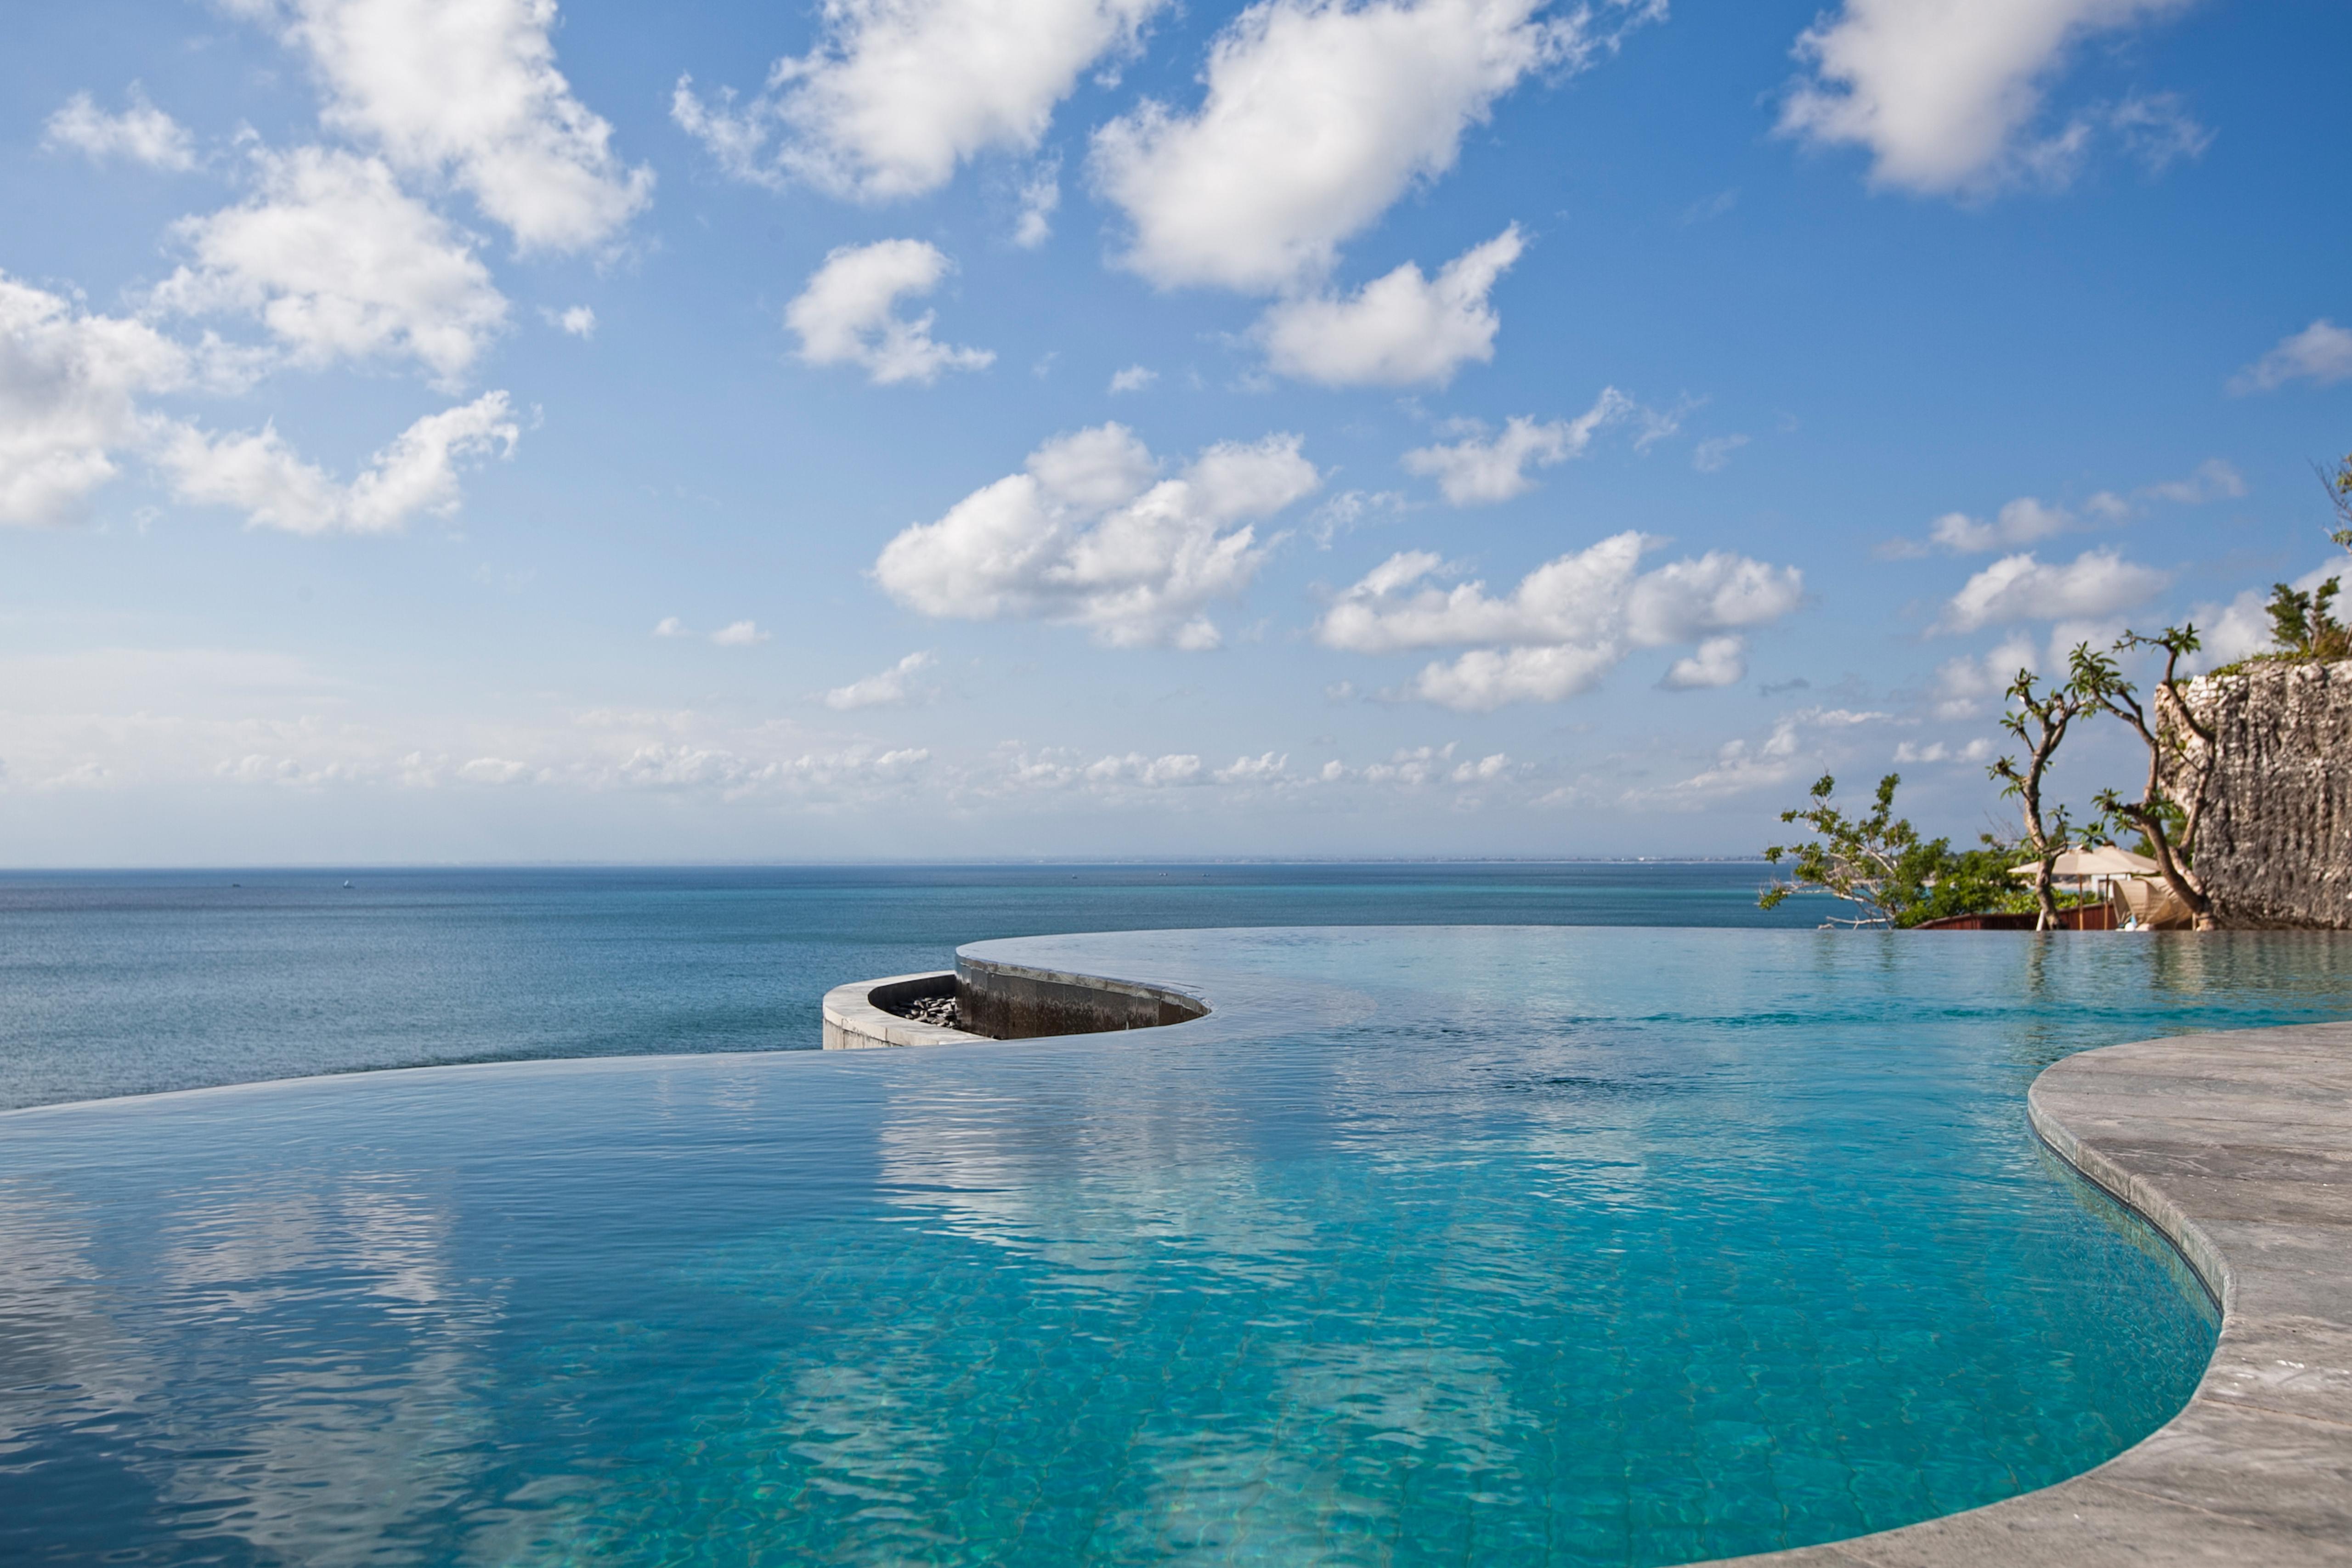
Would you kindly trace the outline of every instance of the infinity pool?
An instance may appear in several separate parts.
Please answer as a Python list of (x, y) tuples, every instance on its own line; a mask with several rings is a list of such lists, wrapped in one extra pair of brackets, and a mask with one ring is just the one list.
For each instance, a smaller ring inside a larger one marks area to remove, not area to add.
[(2178, 1260), (2042, 1152), (2021, 1113), (2033, 1073), (2073, 1049), (2153, 1034), (2344, 1016), (2352, 947), (2326, 938), (1927, 936), (1548, 928), (1332, 928), (1130, 934), (987, 944), (1034, 961), (1198, 988), (1217, 1011), (1171, 1030), (928, 1050), (612, 1059), (379, 1073), (47, 1109), (0, 1117), (0, 1559), (307, 1563), (1667, 1563), (1839, 1538), (1990, 1501), (2091, 1467), (2156, 1428), (2185, 1403), (2213, 1345), (2213, 1311)]

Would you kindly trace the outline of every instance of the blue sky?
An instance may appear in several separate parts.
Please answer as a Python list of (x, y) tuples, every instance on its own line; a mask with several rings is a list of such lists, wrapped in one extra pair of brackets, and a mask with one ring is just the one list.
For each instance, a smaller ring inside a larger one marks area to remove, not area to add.
[[(456, 0), (94, 0), (10, 11), (0, 121), (0, 861), (16, 864), (1207, 855), (1658, 855), (1750, 853), (1824, 767), (1856, 786), (1894, 767), (1922, 825), (1963, 836), (2007, 821), (1986, 775), (2007, 675), (2077, 640), (2195, 616), (2221, 655), (2259, 646), (2261, 591), (2329, 563), (2316, 462), (2352, 447), (2352, 218), (2337, 189), (2352, 13), (2317, 0), (1846, 0), (1831, 5), (1413, 0), (1182, 8), (1149, 0), (846, 0), (833, 9)], [(2135, 773), (2119, 736), (2091, 731), (2060, 773), (2075, 798)]]

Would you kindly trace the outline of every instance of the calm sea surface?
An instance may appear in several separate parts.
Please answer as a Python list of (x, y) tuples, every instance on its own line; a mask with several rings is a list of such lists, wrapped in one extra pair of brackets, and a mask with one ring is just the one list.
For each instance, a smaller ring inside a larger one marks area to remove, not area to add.
[(991, 938), (1083, 931), (1347, 923), (1812, 926), (1822, 910), (1796, 901), (1767, 916), (1753, 907), (1766, 868), (1719, 864), (1075, 866), (776, 869), (111, 873), (0, 876), (0, 1108), (303, 1075), (413, 1065), (558, 1057), (815, 1048), (821, 995), (846, 981), (950, 966), (957, 944)]

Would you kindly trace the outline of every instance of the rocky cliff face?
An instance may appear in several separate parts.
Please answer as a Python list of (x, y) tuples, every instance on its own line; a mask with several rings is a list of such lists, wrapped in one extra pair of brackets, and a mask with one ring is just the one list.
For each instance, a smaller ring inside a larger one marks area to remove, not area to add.
[(2312, 927), (2352, 929), (2352, 661), (2333, 664), (2258, 665), (2246, 674), (2200, 679), (2183, 687), (2191, 710), (2215, 731), (2215, 760), (2195, 863), (2213, 900), (2217, 923), (2226, 927)]

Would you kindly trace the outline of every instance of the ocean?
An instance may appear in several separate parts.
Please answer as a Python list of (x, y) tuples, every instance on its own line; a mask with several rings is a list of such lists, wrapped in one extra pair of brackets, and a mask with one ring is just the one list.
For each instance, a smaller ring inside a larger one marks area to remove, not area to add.
[(950, 966), (956, 946), (974, 940), (1077, 931), (1324, 924), (1481, 924), (1803, 927), (1819, 923), (1827, 903), (1798, 899), (1768, 914), (1754, 906), (1769, 869), (1759, 863), (1138, 864), (645, 868), (118, 871), (0, 875), (0, 1109), (317, 1074), (436, 1064), (536, 1058), (816, 1048), (823, 993), (846, 981)]

